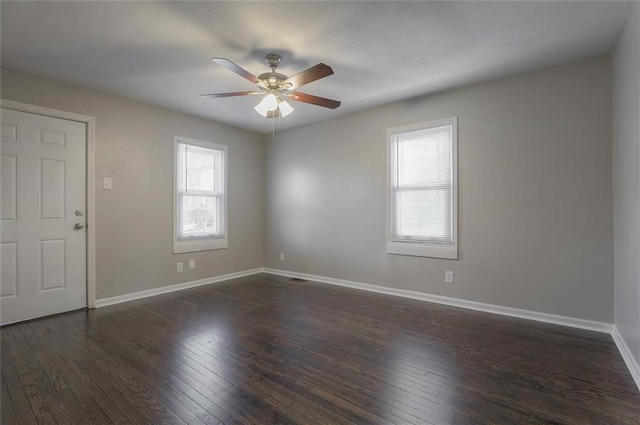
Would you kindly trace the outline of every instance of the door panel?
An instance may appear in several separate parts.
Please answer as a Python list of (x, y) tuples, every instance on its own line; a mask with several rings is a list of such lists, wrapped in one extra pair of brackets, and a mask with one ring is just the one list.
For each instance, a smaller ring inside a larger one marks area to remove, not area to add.
[(38, 188), (40, 201), (40, 216), (41, 220), (64, 220), (65, 204), (65, 189), (66, 185), (65, 170), (65, 161), (53, 159), (40, 159), (40, 183)]
[(1, 127), (1, 133), (2, 141), (17, 141), (17, 129), (18, 129), (17, 125), (6, 123), (8, 124), (3, 123)]
[[(86, 214), (86, 124), (77, 122), (10, 110), (2, 108), (2, 126), (0, 174), (2, 181), (0, 187), (2, 239), (1, 260), (0, 322), (4, 324), (86, 307), (86, 235), (84, 215), (79, 217), (73, 213), (78, 210)], [(76, 222), (83, 225), (83, 229), (75, 229)]]
[(0, 197), (0, 220), (5, 221), (15, 221), (17, 218), (17, 183), (18, 179), (17, 170), (17, 157), (12, 155), (0, 155)]
[(18, 245), (17, 241), (12, 241), (10, 242), (2, 242), (0, 245), (1, 272), (0, 279), (1, 286), (0, 291), (0, 296), (1, 298), (16, 296), (18, 288)]
[(63, 288), (66, 286), (66, 242), (63, 238), (59, 240), (52, 240), (40, 241), (40, 291)]

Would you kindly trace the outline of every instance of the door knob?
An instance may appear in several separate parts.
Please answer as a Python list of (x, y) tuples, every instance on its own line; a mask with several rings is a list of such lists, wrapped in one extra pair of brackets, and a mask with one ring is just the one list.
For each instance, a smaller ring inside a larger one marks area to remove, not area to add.
[(84, 228), (85, 227), (84, 225), (80, 223), (76, 223), (74, 226), (74, 230), (80, 230)]

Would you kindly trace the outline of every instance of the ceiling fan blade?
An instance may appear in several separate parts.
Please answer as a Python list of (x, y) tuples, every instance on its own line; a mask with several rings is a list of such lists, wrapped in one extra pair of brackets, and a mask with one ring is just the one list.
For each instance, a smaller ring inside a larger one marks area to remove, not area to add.
[[(328, 76), (333, 74), (334, 72), (331, 67), (322, 63), (320, 63), (299, 73), (289, 78), (283, 82), (283, 85), (289, 89), (294, 89), (302, 86), (309, 83)], [(287, 87), (288, 83), (292, 86)]]
[(300, 102), (308, 103), (332, 109), (336, 109), (341, 105), (340, 101), (330, 99), (307, 94), (299, 92), (288, 92), (288, 97), (292, 100)]
[(264, 83), (257, 77), (248, 71), (227, 59), (225, 58), (215, 57), (211, 59), (215, 63), (226, 68), (244, 78), (253, 83), (259, 85), (257, 86), (263, 87)]
[(263, 92), (255, 91), (241, 91), (239, 92), (218, 93), (206, 94), (202, 94), (201, 97), (206, 98), (212, 98), (229, 97), (240, 96), (249, 95), (260, 94)]

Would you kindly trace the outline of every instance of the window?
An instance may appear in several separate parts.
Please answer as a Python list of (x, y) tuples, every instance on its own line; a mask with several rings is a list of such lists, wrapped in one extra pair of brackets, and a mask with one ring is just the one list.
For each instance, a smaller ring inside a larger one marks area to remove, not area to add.
[(405, 127), (389, 129), (387, 133), (388, 137), (388, 196), (387, 253), (406, 255), (453, 259), (458, 259), (457, 236), (457, 118), (453, 117)]
[(174, 211), (174, 235), (173, 252), (177, 253), (228, 248), (226, 217), (226, 176), (227, 146), (175, 136)]

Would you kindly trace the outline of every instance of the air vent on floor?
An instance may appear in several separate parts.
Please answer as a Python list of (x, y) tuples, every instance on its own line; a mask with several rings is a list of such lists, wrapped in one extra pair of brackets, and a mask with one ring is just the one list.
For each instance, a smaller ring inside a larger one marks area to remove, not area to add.
[(289, 281), (292, 282), (301, 283), (308, 282), (307, 280), (298, 278), (290, 278)]

